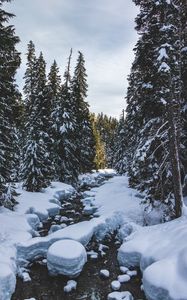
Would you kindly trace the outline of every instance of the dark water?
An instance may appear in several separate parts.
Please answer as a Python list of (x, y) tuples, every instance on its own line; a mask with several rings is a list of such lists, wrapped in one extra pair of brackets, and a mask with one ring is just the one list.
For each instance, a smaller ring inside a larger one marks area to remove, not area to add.
[[(34, 297), (38, 300), (61, 300), (65, 299), (70, 300), (86, 299), (91, 300), (107, 299), (107, 295), (112, 291), (110, 285), (113, 279), (114, 281), (120, 273), (117, 257), (117, 248), (120, 246), (115, 244), (114, 237), (111, 241), (110, 239), (102, 242), (109, 247), (105, 256), (101, 257), (101, 255), (96, 259), (89, 258), (88, 261), (79, 277), (75, 279), (77, 282), (77, 290), (67, 294), (64, 293), (63, 289), (67, 282), (67, 277), (62, 276), (52, 277), (48, 275), (47, 267), (38, 263), (33, 264), (30, 269), (31, 282), (24, 283), (19, 277), (17, 281), (16, 291), (11, 300), (22, 300)], [(141, 284), (141, 275), (138, 269), (138, 276), (132, 277), (130, 282), (122, 284), (121, 291), (127, 290), (131, 292), (135, 299), (146, 299), (140, 288)], [(110, 271), (110, 278), (106, 279), (102, 279), (100, 276), (100, 269), (106, 269)], [(88, 250), (98, 250), (98, 244), (94, 241), (90, 243)]]

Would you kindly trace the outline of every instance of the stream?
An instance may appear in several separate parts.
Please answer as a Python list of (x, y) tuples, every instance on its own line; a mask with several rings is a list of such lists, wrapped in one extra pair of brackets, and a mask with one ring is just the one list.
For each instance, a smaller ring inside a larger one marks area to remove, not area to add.
[[(21, 278), (17, 277), (16, 289), (11, 299), (12, 300), (24, 300), (34, 298), (37, 300), (76, 300), (80, 299), (95, 300), (106, 300), (108, 294), (112, 292), (111, 286), (111, 282), (117, 278), (117, 276), (121, 274), (117, 258), (117, 250), (120, 246), (119, 242), (116, 238), (116, 234), (112, 234), (111, 236), (107, 236), (102, 243), (106, 250), (103, 252), (99, 250), (99, 243), (94, 239), (87, 245), (86, 249), (88, 252), (88, 261), (79, 277), (75, 279), (77, 282), (77, 289), (68, 294), (64, 292), (64, 287), (69, 279), (64, 276), (57, 276), (55, 277), (49, 276), (45, 260), (39, 260), (29, 265), (28, 270), (31, 280), (31, 281), (24, 282)], [(48, 219), (43, 225), (43, 227), (39, 232), (41, 236), (46, 236), (51, 226), (60, 224), (60, 216), (68, 217), (67, 225), (77, 223), (81, 221), (88, 220), (94, 216), (84, 215), (83, 212), (83, 206), (81, 202), (82, 197), (80, 192), (78, 194), (71, 199), (63, 202), (61, 211), (59, 216)], [(133, 276), (129, 282), (123, 283), (120, 290), (123, 291), (127, 291), (131, 292), (135, 300), (142, 300), (146, 299), (142, 290), (141, 289), (141, 274), (140, 270), (137, 270), (137, 276)], [(100, 275), (100, 270), (107, 269), (110, 273), (110, 278), (102, 278)], [(96, 257), (90, 255), (93, 251), (97, 254)]]

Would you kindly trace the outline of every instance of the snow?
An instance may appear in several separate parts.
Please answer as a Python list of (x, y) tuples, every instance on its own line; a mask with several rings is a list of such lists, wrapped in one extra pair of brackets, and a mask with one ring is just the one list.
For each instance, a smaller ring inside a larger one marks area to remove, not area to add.
[(118, 276), (118, 280), (121, 284), (122, 283), (130, 281), (130, 276), (126, 274), (122, 274), (124, 275), (120, 275)]
[(170, 67), (169, 66), (166, 62), (162, 62), (160, 66), (159, 67), (159, 73), (160, 71), (165, 72), (169, 72), (170, 71)]
[(64, 288), (64, 292), (68, 293), (74, 290), (76, 290), (77, 286), (77, 282), (73, 280), (69, 280), (67, 283), (67, 284)]
[(129, 270), (125, 273), (131, 277), (133, 276), (137, 276), (137, 271), (136, 270), (132, 270), (132, 271)]
[(111, 282), (111, 288), (115, 291), (119, 290), (121, 287), (121, 283), (117, 280), (115, 280)]
[(21, 194), (21, 195), (16, 198), (18, 199), (16, 199), (19, 203), (16, 208), (16, 211), (22, 214), (32, 213), (37, 215), (42, 222), (50, 216), (54, 216), (58, 214), (60, 210), (60, 202), (68, 198), (75, 193), (75, 189), (71, 186), (67, 184), (58, 182), (52, 182), (50, 187), (46, 188), (43, 192), (28, 192), (21, 189), (21, 185), (17, 190), (17, 192)]
[(65, 275), (72, 278), (77, 277), (81, 272), (84, 266), (84, 265), (87, 261), (87, 254), (85, 249), (82, 244), (76, 241), (70, 240), (61, 240), (63, 241), (58, 241), (52, 244), (49, 248), (47, 254), (47, 266), (50, 274), (54, 276), (55, 275), (62, 274), (60, 275)]
[(29, 240), (18, 245), (18, 252), (19, 262), (21, 265), (25, 263), (25, 260), (31, 261), (39, 257), (45, 257), (48, 249), (54, 242), (64, 239), (72, 239), (78, 241), (86, 246), (94, 235), (96, 236), (98, 240), (102, 240), (107, 234), (112, 232), (124, 224), (125, 222), (136, 221), (141, 224), (143, 223), (143, 217), (142, 210), (140, 206), (140, 199), (136, 197), (136, 191), (132, 189), (128, 188), (128, 181), (127, 177), (117, 176), (108, 181), (103, 185), (86, 193), (87, 197), (90, 195), (95, 197), (95, 202), (98, 207), (99, 218), (94, 218), (89, 221), (85, 221), (75, 224), (66, 227), (53, 233), (46, 237), (37, 237)]
[(102, 270), (100, 270), (100, 275), (104, 278), (109, 278), (110, 276), (110, 272), (108, 270), (104, 269)]
[(166, 51), (166, 48), (161, 48), (159, 51), (159, 55), (157, 59), (159, 60), (157, 61), (162, 61), (164, 59), (168, 59), (169, 58)]
[(82, 188), (83, 186), (92, 187), (99, 186), (106, 178), (110, 178), (116, 175), (116, 171), (112, 169), (100, 169), (97, 171), (93, 170), (93, 172), (91, 173), (87, 173), (80, 175), (79, 176), (79, 184)]
[(49, 215), (56, 214), (59, 210), (60, 206), (51, 202), (53, 199), (57, 201), (65, 199), (75, 192), (74, 188), (66, 184), (53, 182), (51, 187), (46, 189), (41, 193), (32, 193), (21, 190), (21, 185), (18, 186), (17, 191), (20, 195), (16, 199), (19, 203), (16, 207), (15, 211), (11, 211), (0, 206), (0, 300), (9, 300), (15, 289), (16, 279), (16, 274), (19, 270), (18, 266), (17, 253), (18, 246), (22, 243), (32, 240), (32, 237), (37, 235), (36, 229), (41, 226), (41, 220), (47, 219)]
[[(94, 235), (98, 240), (102, 240), (108, 233), (111, 233), (123, 225), (127, 227), (131, 223), (136, 222), (143, 225), (143, 216), (140, 204), (141, 199), (136, 196), (136, 191), (128, 187), (128, 178), (119, 176), (110, 179), (103, 185), (99, 187), (94, 187), (91, 191), (84, 193), (84, 197), (90, 198), (97, 209), (98, 218), (93, 218), (89, 221), (85, 221), (65, 227), (61, 229), (55, 227), (58, 231), (52, 232), (54, 228), (51, 228), (51, 233), (45, 237), (36, 237), (36, 228), (40, 226), (42, 221), (46, 220), (49, 216), (55, 215), (59, 215), (60, 203), (76, 192), (71, 186), (61, 183), (53, 182), (52, 186), (39, 193), (30, 193), (22, 190), (20, 185), (16, 191), (22, 193), (17, 199), (19, 202), (14, 213), (1, 207), (0, 212), (0, 237), (1, 241), (0, 250), (0, 268), (1, 272), (0, 295), (0, 300), (9, 300), (15, 288), (16, 277), (16, 273), (21, 272), (23, 267), (27, 267), (28, 263), (38, 258), (46, 258), (48, 250), (55, 242), (62, 241), (67, 239), (79, 242), (85, 247)], [(99, 176), (104, 174), (105, 178), (113, 176), (114, 170), (99, 170)], [(98, 176), (95, 171), (92, 176)]]
[(120, 266), (120, 271), (125, 274), (126, 273), (128, 273), (126, 272), (130, 270), (128, 268), (124, 266)]
[(133, 300), (133, 297), (131, 293), (127, 291), (122, 291), (124, 292), (113, 292), (108, 295), (107, 299), (110, 300)]
[(162, 224), (146, 227), (140, 227), (127, 238), (125, 243), (120, 248), (118, 254), (118, 258), (120, 265), (129, 266), (140, 266), (143, 273), (143, 283), (146, 296), (148, 300), (156, 300), (167, 299), (172, 300), (187, 299), (187, 230), (187, 216), (180, 217), (181, 218)]

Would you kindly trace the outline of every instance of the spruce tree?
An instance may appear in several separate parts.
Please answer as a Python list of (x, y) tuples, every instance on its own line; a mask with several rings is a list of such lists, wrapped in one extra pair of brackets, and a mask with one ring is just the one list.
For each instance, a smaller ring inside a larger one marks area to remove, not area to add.
[(126, 139), (127, 133), (125, 121), (124, 110), (123, 110), (117, 127), (115, 135), (115, 151), (113, 165), (114, 169), (121, 175), (126, 173), (127, 169), (126, 152), (126, 145), (127, 141)]
[(169, 217), (180, 216), (182, 203), (179, 157), (180, 148), (179, 143), (181, 136), (180, 108), (181, 104), (181, 75), (180, 71), (181, 65), (181, 11), (181, 3), (176, 3), (165, 1), (144, 1), (134, 0), (135, 3), (141, 7), (140, 12), (136, 20), (136, 28), (141, 36), (135, 48), (136, 56), (129, 79), (129, 87), (127, 97), (127, 116), (126, 120), (127, 128), (127, 142), (126, 155), (128, 162), (128, 171), (130, 178), (130, 185), (136, 187), (140, 190), (145, 192), (146, 196), (146, 202), (154, 208), (160, 203), (160, 208), (163, 212), (163, 220)]
[[(16, 49), (16, 45), (19, 41), (19, 38), (15, 35), (15, 31), (14, 26), (7, 24), (14, 15), (9, 13), (2, 9), (3, 2), (8, 2), (4, 0), (0, 0), (0, 5), (0, 74), (0, 205), (4, 205), (11, 208), (14, 203), (14, 200), (10, 183), (12, 179), (11, 175), (14, 171), (15, 159), (15, 147), (13, 145), (17, 144), (16, 127), (14, 120), (14, 112), (16, 101), (17, 96), (19, 95), (15, 81), (15, 77), (16, 71), (20, 64), (20, 56)], [(7, 185), (9, 182), (9, 186)]]
[(100, 169), (104, 169), (106, 166), (106, 159), (105, 146), (104, 141), (103, 141), (100, 133), (98, 129), (97, 128), (97, 116), (94, 115), (96, 114), (91, 114), (91, 119), (93, 131), (95, 142), (95, 156), (94, 161), (95, 167), (97, 170)]
[(96, 127), (100, 134), (102, 142), (104, 143), (105, 156), (106, 160), (106, 166), (109, 167), (113, 167), (113, 161), (115, 149), (115, 134), (118, 123), (117, 119), (115, 118), (110, 117), (102, 113), (101, 113), (97, 115), (96, 122)]
[(25, 83), (23, 89), (24, 94), (25, 96), (24, 100), (25, 106), (25, 122), (27, 122), (27, 117), (28, 119), (32, 111), (34, 102), (34, 95), (36, 80), (36, 73), (35, 75), (36, 69), (36, 61), (35, 46), (32, 40), (28, 44), (27, 60), (27, 66), (24, 77)]
[(75, 109), (76, 127), (76, 132), (75, 136), (76, 142), (76, 150), (77, 158), (79, 162), (79, 172), (84, 173), (91, 170), (94, 166), (95, 148), (95, 144), (91, 122), (88, 102), (86, 100), (88, 87), (87, 80), (87, 76), (85, 66), (85, 62), (83, 54), (79, 51), (77, 62), (75, 69), (73, 78), (71, 84), (71, 95), (74, 105)]
[(70, 78), (71, 80), (70, 71), (70, 67), (72, 51), (71, 52), (68, 61), (68, 65), (64, 74), (64, 81), (60, 89), (56, 106), (53, 116), (54, 124), (53, 122), (54, 134), (55, 138), (54, 139), (55, 163), (57, 179), (63, 182), (70, 183), (76, 185), (78, 177), (79, 171), (79, 166), (78, 159), (76, 156), (77, 147), (76, 146), (76, 129), (75, 104), (72, 100), (70, 88)]
[(35, 68), (35, 75), (33, 79), (33, 86), (31, 102), (32, 111), (28, 117), (26, 125), (27, 137), (23, 151), (24, 153), (22, 170), (24, 185), (27, 191), (37, 192), (48, 186), (52, 177), (53, 172), (52, 168), (52, 164), (50, 160), (50, 155), (49, 151), (51, 142), (49, 134), (49, 131), (51, 123), (51, 100), (48, 93), (48, 89), (46, 85), (46, 64), (43, 57), (43, 55), (41, 52), (39, 57), (36, 61)]

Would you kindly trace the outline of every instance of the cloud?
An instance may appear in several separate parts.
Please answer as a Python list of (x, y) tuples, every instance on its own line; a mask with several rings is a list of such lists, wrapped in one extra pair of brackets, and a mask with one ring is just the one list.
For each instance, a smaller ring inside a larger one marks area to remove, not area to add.
[(89, 86), (89, 95), (88, 99), (91, 106), (92, 111), (108, 113), (108, 114), (118, 116), (125, 105), (124, 97), (127, 86), (127, 78), (133, 58), (133, 52), (132, 50), (137, 38), (134, 28), (134, 18), (137, 12), (132, 0), (48, 0), (16, 0), (6, 5), (8, 10), (16, 13), (16, 18), (12, 21), (15, 25), (17, 34), (21, 37), (21, 42), (18, 47), (22, 54), (22, 59), (23, 63), (17, 77), (21, 87), (25, 66), (25, 54), (27, 50), (27, 44), (29, 40), (33, 40), (36, 45), (37, 52), (42, 50), (48, 64), (48, 68), (55, 58), (61, 68), (62, 74), (65, 67), (69, 53), (69, 50), (72, 46), (74, 50), (74, 64), (76, 60), (76, 51), (81, 50), (85, 55)]

